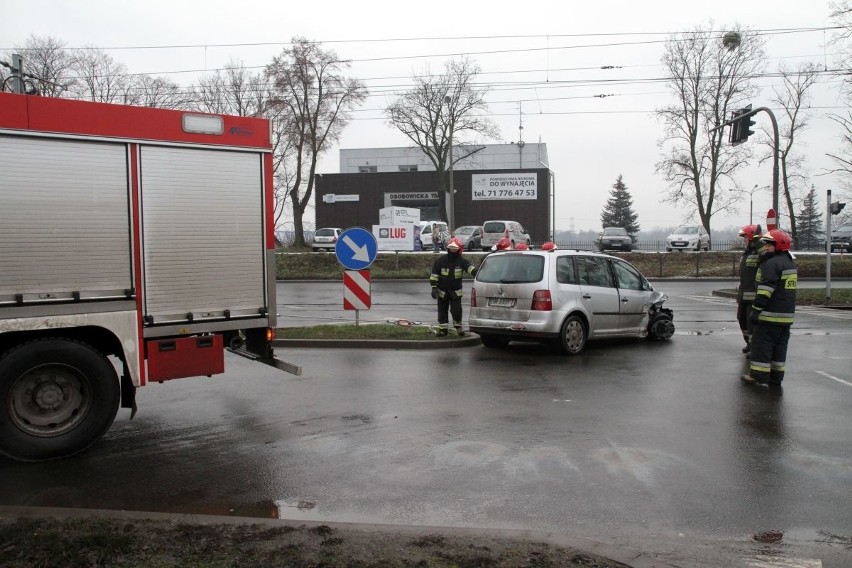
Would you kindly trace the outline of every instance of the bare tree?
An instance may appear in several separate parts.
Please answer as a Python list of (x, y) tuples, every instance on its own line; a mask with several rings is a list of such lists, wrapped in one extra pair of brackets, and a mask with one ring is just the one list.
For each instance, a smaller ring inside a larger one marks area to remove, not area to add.
[(182, 87), (169, 79), (142, 74), (133, 78), (129, 86), (132, 100), (132, 104), (151, 107), (174, 109), (188, 108), (188, 97)]
[(304, 214), (311, 202), (318, 158), (338, 139), (349, 118), (348, 112), (365, 99), (367, 92), (361, 81), (344, 76), (344, 70), (350, 66), (348, 62), (340, 60), (334, 52), (323, 50), (318, 43), (297, 37), (293, 39), (291, 47), (286, 49), (267, 66), (266, 73), (272, 83), (273, 94), (270, 100), (270, 108), (274, 110), (281, 121), (281, 136), (287, 140), (282, 142), (288, 150), (282, 157), (280, 181), (286, 183), (292, 209), (296, 246), (304, 246)]
[[(840, 145), (837, 151), (826, 155), (834, 162), (834, 167), (828, 170), (827, 173), (834, 174), (843, 193), (848, 196), (852, 193), (852, 112), (847, 111), (845, 115), (831, 113), (828, 117), (840, 127)], [(850, 40), (852, 36), (852, 0), (842, 0), (830, 4), (833, 11), (831, 17), (840, 28), (833, 38), (833, 43), (840, 48), (838, 59), (838, 68), (842, 70), (848, 69), (852, 61), (852, 44)], [(848, 100), (852, 99), (852, 84), (846, 71), (840, 71), (844, 93)]]
[(100, 48), (88, 47), (74, 52), (71, 58), (71, 67), (78, 80), (72, 89), (76, 98), (100, 102), (125, 104), (130, 102), (129, 97), (131, 80), (124, 64), (118, 62)]
[[(799, 201), (799, 197), (794, 197), (797, 183), (804, 184), (805, 180), (803, 169), (804, 157), (795, 153), (798, 134), (808, 127), (810, 116), (808, 111), (809, 91), (816, 81), (819, 71), (818, 67), (812, 63), (803, 63), (794, 71), (781, 67), (782, 86), (775, 89), (771, 102), (782, 110), (782, 116), (778, 117), (779, 135), (780, 188), (783, 193), (793, 242), (798, 243), (798, 225), (796, 218), (795, 202)], [(774, 137), (769, 129), (764, 129), (763, 144), (769, 148), (760, 160), (761, 164), (774, 158)]]
[(666, 128), (666, 137), (658, 143), (665, 156), (657, 165), (657, 171), (663, 175), (669, 185), (664, 201), (696, 208), (700, 221), (709, 232), (713, 214), (731, 208), (742, 196), (736, 190), (735, 173), (747, 163), (749, 149), (742, 147), (738, 150), (726, 144), (727, 129), (712, 130), (730, 118), (732, 111), (756, 91), (751, 80), (764, 66), (763, 38), (738, 27), (722, 36), (712, 30), (712, 21), (709, 27), (673, 35), (666, 45), (662, 60), (668, 72), (668, 84), (678, 103), (657, 110), (656, 114)]
[[(441, 219), (448, 221), (445, 196), (448, 189), (448, 178), (451, 137), (454, 146), (472, 142), (471, 137), (498, 138), (500, 133), (497, 125), (487, 117), (486, 89), (475, 86), (474, 81), (480, 70), (468, 57), (447, 61), (444, 74), (434, 75), (427, 69), (424, 74), (413, 76), (415, 85), (413, 89), (403, 94), (386, 108), (390, 123), (398, 129), (426, 154), (436, 169), (439, 182)], [(468, 147), (453, 155), (453, 164), (465, 158), (481, 149)]]
[(203, 77), (195, 88), (194, 99), (190, 105), (198, 111), (243, 116), (254, 116), (260, 114), (266, 107), (270, 94), (269, 84), (264, 74), (260, 73), (253, 73), (246, 69), (242, 63), (231, 61), (226, 65), (224, 69)]
[(31, 76), (39, 94), (43, 96), (57, 97), (74, 88), (76, 81), (71, 66), (71, 57), (65, 47), (64, 43), (52, 37), (42, 37), (31, 35), (22, 46), (16, 46), (15, 51), (21, 55), (23, 60), (23, 72)]

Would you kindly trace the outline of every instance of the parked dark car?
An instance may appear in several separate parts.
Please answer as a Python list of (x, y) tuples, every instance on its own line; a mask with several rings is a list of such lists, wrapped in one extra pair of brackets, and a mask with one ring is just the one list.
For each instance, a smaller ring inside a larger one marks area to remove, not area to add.
[(619, 227), (606, 227), (600, 235), (598, 242), (598, 247), (600, 251), (613, 250), (619, 250), (629, 252), (633, 249), (633, 239), (628, 233), (626, 229)]
[(838, 230), (832, 232), (831, 247), (831, 252), (852, 252), (852, 225), (841, 226)]

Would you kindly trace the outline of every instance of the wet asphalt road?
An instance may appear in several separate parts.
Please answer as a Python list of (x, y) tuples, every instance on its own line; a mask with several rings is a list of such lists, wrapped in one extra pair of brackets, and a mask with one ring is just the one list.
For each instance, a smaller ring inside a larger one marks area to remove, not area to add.
[[(535, 344), (512, 344), (506, 351), (475, 347), (443, 350), (279, 349), (278, 356), (303, 366), (304, 375), (296, 378), (229, 355), (224, 375), (154, 384), (138, 390), (139, 414), (131, 421), (123, 410), (105, 439), (81, 456), (55, 463), (21, 464), (0, 461), (0, 504), (268, 516), (311, 520), (531, 529), (561, 532), (660, 554), (672, 564), (719, 567), (721, 559), (743, 561), (768, 550), (751, 538), (762, 531), (783, 530), (784, 540), (767, 551), (785, 558), (821, 559), (826, 567), (852, 566), (852, 528), (852, 313), (815, 308), (800, 309), (790, 347), (787, 382), (780, 396), (737, 380), (745, 368), (733, 300), (711, 296), (710, 290), (731, 287), (732, 283), (659, 282), (654, 285), (669, 294), (679, 332), (670, 342), (618, 341), (591, 343), (580, 357), (563, 357)], [(279, 284), (281, 325), (299, 325), (353, 316), (340, 308), (343, 288), (338, 284)], [(374, 283), (374, 307), (362, 320), (408, 319), (430, 321), (433, 316), (427, 283)]]

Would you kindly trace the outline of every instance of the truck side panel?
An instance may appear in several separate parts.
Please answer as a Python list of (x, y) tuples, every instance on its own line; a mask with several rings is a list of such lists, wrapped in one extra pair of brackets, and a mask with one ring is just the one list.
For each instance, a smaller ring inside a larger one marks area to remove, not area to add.
[(205, 149), (141, 146), (140, 179), (143, 244), (144, 306), (145, 322), (150, 325), (222, 319), (255, 318), (266, 314), (264, 223), (263, 214), (262, 153)]
[(61, 140), (47, 138), (0, 135), (0, 279), (0, 305), (28, 305), (61, 301), (127, 297), (133, 287), (130, 248), (127, 148), (125, 144)]

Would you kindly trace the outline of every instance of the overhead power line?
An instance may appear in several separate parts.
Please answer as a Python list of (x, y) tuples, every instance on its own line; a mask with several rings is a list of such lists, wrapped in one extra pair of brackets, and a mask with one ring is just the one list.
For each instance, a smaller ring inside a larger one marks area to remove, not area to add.
[[(318, 44), (358, 44), (400, 42), (433, 41), (505, 40), (514, 39), (532, 39), (641, 36), (666, 36), (711, 33), (723, 33), (729, 30), (686, 31), (631, 32), (582, 33), (574, 34), (534, 34), (475, 36), (433, 36), (402, 38), (384, 38), (336, 39), (317, 40), (312, 42)], [(291, 41), (271, 41), (269, 42), (207, 43), (115, 46), (106, 46), (99, 48), (106, 50), (144, 50), (243, 47), (283, 46), (293, 46)], [(748, 30), (752, 33), (764, 35), (819, 32), (845, 29), (841, 26), (818, 26), (820, 27), (771, 28)], [(69, 50), (84, 50), (92, 48), (86, 45), (85, 47), (65, 47)], [(11, 47), (0, 47), (0, 49), (8, 50), (15, 49)]]

